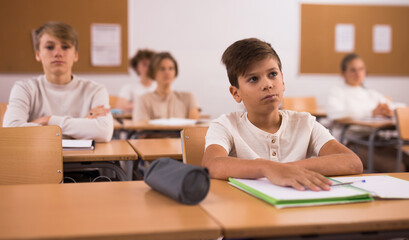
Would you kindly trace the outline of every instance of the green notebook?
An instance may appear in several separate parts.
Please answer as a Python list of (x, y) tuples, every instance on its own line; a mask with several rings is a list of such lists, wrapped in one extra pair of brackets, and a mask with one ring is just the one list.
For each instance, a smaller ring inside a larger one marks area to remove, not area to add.
[[(295, 190), (294, 188), (277, 186), (269, 182), (266, 178), (258, 179), (245, 179), (229, 178), (229, 183), (234, 186), (269, 203), (278, 208), (292, 207), (311, 206), (320, 205), (339, 204), (372, 201), (371, 193), (359, 187), (347, 185), (332, 187), (330, 191), (321, 191), (317, 192), (308, 190), (302, 191)], [(329, 178), (334, 182), (339, 182), (339, 181)]]

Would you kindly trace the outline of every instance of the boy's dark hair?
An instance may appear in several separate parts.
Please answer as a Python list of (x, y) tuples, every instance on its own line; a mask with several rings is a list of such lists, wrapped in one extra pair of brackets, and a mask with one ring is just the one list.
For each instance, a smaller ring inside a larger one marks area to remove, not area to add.
[(156, 80), (155, 77), (156, 77), (156, 73), (159, 68), (161, 61), (165, 59), (169, 59), (174, 63), (175, 71), (175, 78), (178, 74), (178, 66), (176, 61), (174, 57), (168, 52), (162, 52), (155, 54), (155, 55), (152, 59), (147, 74), (148, 77), (154, 80)]
[(135, 71), (139, 76), (139, 72), (137, 70), (137, 66), (139, 62), (140, 61), (146, 59), (151, 61), (153, 57), (155, 54), (155, 52), (151, 50), (147, 49), (139, 49), (136, 54), (130, 59), (130, 65)]
[(280, 71), (282, 71), (282, 66), (280, 58), (276, 52), (269, 43), (260, 40), (256, 38), (250, 38), (237, 41), (228, 47), (223, 54), (222, 58), (222, 62), (226, 67), (227, 72), (229, 80), (231, 85), (239, 88), (238, 83), (238, 77), (244, 75), (250, 66), (254, 63), (265, 59), (269, 57), (273, 57), (277, 61)]
[(342, 72), (345, 72), (347, 69), (347, 65), (352, 61), (356, 59), (361, 59), (361, 58), (358, 54), (352, 53), (347, 55), (342, 59), (340, 67)]
[(49, 21), (51, 22), (46, 22), (46, 23), (35, 30), (35, 50), (39, 50), (40, 38), (44, 35), (42, 34), (46, 33), (59, 39), (60, 40), (68, 43), (75, 47), (75, 50), (78, 51), (78, 35), (74, 28), (66, 23)]

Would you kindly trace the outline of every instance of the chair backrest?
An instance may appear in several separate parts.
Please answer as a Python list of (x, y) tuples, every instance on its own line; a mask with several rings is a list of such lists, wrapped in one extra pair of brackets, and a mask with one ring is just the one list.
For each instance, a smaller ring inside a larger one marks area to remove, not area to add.
[(314, 97), (284, 97), (283, 100), (282, 105), (282, 109), (289, 110), (297, 111), (302, 112), (300, 111), (307, 112), (315, 112), (317, 109), (317, 105), (316, 98)]
[(2, 102), (1, 104), (0, 102), (0, 129), (3, 125), (3, 121), (5, 112), (6, 112), (8, 103), (6, 103)]
[(400, 138), (403, 140), (409, 140), (409, 107), (405, 107), (403, 108), (397, 108), (395, 111), (395, 115), (397, 123), (397, 128), (399, 132)]
[(37, 127), (24, 127), (0, 128), (0, 184), (17, 184), (40, 183), (60, 183), (63, 178), (62, 136), (60, 127), (56, 126), (39, 126)]
[(111, 108), (115, 108), (118, 97), (114, 95), (110, 95), (109, 98), (109, 103)]
[(182, 130), (181, 134), (183, 153), (183, 162), (186, 163), (198, 166), (201, 166), (203, 156), (204, 152), (205, 142), (205, 138), (208, 128), (209, 127), (190, 127)]

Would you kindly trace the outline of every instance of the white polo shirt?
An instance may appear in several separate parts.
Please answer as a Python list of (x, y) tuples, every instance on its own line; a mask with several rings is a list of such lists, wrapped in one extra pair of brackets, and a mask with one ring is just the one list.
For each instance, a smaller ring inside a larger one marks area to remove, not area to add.
[(300, 160), (311, 157), (318, 156), (319, 152), (323, 145), (334, 138), (327, 129), (315, 120), (315, 118), (308, 113), (283, 110), (278, 111), (282, 117), (282, 122), (278, 131), (273, 134), (263, 131), (252, 124), (247, 117), (247, 112), (234, 112), (223, 115), (210, 124), (206, 137), (206, 143), (205, 148), (213, 144), (219, 145), (225, 149), (229, 156), (245, 159), (252, 159), (263, 158), (278, 162), (291, 162)]

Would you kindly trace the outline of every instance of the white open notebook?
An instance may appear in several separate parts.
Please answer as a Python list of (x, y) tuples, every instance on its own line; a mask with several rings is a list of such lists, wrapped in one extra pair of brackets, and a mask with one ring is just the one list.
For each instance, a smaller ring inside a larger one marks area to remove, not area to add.
[(278, 208), (306, 206), (334, 204), (362, 202), (371, 201), (375, 198), (385, 198), (404, 199), (409, 198), (409, 181), (408, 181), (384, 175), (380, 176), (340, 177), (330, 179), (336, 182), (342, 183), (363, 180), (366, 182), (357, 182), (352, 184), (339, 186), (333, 186), (330, 191), (310, 191), (312, 190), (299, 191), (290, 187), (283, 187), (275, 185), (270, 182), (265, 178), (259, 179), (245, 179), (229, 178), (230, 184), (246, 192), (272, 204)]

